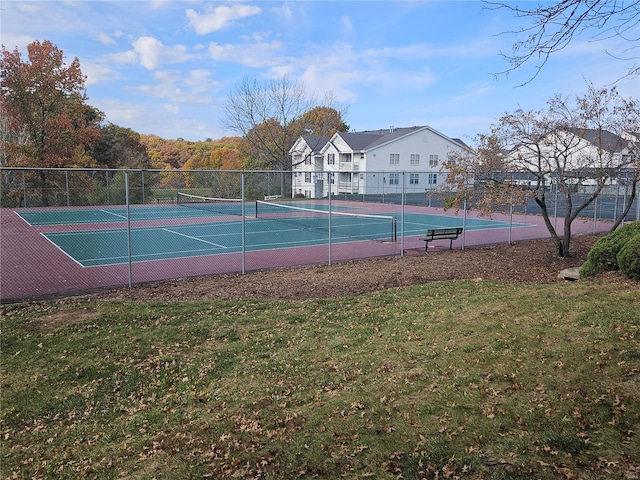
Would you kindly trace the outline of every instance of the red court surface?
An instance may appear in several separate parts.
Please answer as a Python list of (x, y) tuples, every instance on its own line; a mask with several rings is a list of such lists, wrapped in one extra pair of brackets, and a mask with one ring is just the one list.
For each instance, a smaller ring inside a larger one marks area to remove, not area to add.
[[(43, 233), (60, 230), (60, 225), (30, 226), (13, 209), (1, 208), (0, 213), (0, 303), (37, 300), (53, 296), (71, 296), (107, 288), (123, 287), (129, 285), (129, 264), (83, 267), (46, 238)], [(131, 263), (131, 277), (134, 284), (170, 279), (228, 273), (235, 273), (246, 272), (298, 265), (323, 264), (372, 257), (425, 254), (425, 243), (419, 240), (419, 235), (402, 236), (401, 206), (392, 204), (376, 204), (375, 213), (398, 215), (398, 237), (397, 242), (361, 241), (249, 251), (245, 253), (233, 253), (137, 262)], [(469, 212), (467, 219), (480, 218), (527, 226), (481, 230), (465, 230), (464, 235), (453, 242), (453, 248), (470, 248), (481, 245), (512, 242), (550, 237), (541, 216), (524, 215), (481, 217)], [(610, 223), (591, 220), (575, 220), (572, 226), (572, 234), (587, 234), (609, 231)], [(429, 215), (454, 215), (436, 208), (406, 206), (404, 211)], [(449, 247), (449, 239), (430, 243), (429, 252)], [(106, 228), (106, 225), (81, 225), (73, 229)], [(335, 206), (350, 207), (346, 202), (334, 201)], [(561, 233), (562, 218), (558, 218), (557, 223)], [(462, 219), (463, 212), (459, 212), (457, 217)]]

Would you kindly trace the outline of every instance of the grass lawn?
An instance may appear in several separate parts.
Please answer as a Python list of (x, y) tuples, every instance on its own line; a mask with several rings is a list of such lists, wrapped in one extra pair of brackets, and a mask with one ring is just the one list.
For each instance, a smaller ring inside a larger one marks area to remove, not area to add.
[(195, 303), (102, 303), (91, 300), (70, 300), (24, 306), (2, 306), (1, 425), (1, 478), (251, 479), (327, 478), (598, 479), (631, 479), (640, 476), (640, 288), (593, 281), (535, 286), (518, 286), (482, 281), (436, 283), (341, 299), (306, 301), (222, 301)]

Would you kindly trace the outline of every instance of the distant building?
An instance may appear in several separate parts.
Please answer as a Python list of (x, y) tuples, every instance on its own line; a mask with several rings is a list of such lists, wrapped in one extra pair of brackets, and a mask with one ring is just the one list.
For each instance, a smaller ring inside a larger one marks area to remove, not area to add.
[(356, 132), (339, 132), (330, 137), (303, 135), (295, 143), (289, 151), (292, 161), (294, 195), (303, 195), (307, 197), (327, 197), (330, 186), (332, 194), (368, 194), (386, 192), (402, 192), (402, 181), (407, 192), (425, 192), (444, 182), (445, 173), (442, 168), (442, 162), (455, 152), (468, 154), (472, 152), (462, 140), (450, 138), (428, 126), (415, 127)]
[(507, 154), (508, 162), (523, 174), (530, 172), (528, 176), (521, 178), (516, 182), (522, 186), (536, 188), (538, 181), (536, 177), (540, 175), (548, 186), (555, 182), (557, 178), (563, 178), (564, 182), (591, 191), (601, 184), (607, 188), (617, 188), (626, 184), (625, 178), (632, 177), (633, 166), (637, 159), (637, 150), (632, 147), (637, 137), (631, 135), (625, 138), (604, 130), (570, 128), (552, 132), (535, 142), (516, 146)]

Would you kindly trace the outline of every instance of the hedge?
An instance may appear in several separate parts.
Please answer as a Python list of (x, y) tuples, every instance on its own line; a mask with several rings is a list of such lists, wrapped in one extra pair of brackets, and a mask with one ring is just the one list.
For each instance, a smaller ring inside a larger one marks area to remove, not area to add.
[(617, 255), (617, 259), (620, 270), (626, 277), (633, 279), (640, 280), (640, 234), (637, 234), (629, 240), (623, 247)]
[(586, 277), (596, 275), (602, 272), (620, 269), (617, 256), (629, 240), (640, 233), (640, 222), (632, 222), (621, 227), (597, 241), (591, 249), (587, 257), (587, 260), (580, 269), (580, 276)]

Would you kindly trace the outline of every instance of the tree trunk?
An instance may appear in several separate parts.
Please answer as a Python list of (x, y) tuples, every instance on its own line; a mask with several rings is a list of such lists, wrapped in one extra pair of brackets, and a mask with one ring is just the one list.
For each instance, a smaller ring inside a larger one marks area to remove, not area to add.
[[(546, 203), (544, 193), (541, 200), (537, 195), (534, 199), (538, 205), (540, 207), (543, 219), (548, 230), (556, 247), (558, 256), (565, 257), (566, 251), (565, 243), (566, 241), (566, 236), (564, 240), (560, 238), (555, 229), (550, 219)], [(565, 236), (567, 231), (566, 225), (567, 217), (565, 217)]]

